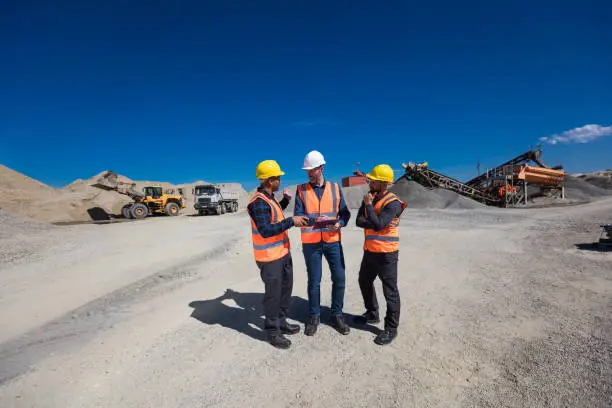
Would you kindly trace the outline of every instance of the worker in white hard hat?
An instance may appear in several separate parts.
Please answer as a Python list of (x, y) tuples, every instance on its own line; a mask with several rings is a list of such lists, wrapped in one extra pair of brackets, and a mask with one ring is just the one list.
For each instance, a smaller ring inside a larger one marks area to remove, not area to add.
[(293, 285), (293, 266), (290, 249), (290, 243), (287, 230), (294, 226), (298, 227), (306, 224), (308, 220), (304, 217), (285, 218), (283, 211), (289, 203), (291, 197), (289, 191), (285, 189), (283, 198), (279, 204), (273, 194), (279, 189), (281, 176), (285, 174), (275, 160), (264, 160), (257, 165), (256, 176), (260, 181), (260, 186), (246, 207), (250, 217), (253, 250), (256, 263), (260, 270), (260, 275), (265, 287), (263, 304), (265, 317), (264, 325), (267, 335), (267, 341), (274, 347), (285, 349), (291, 347), (291, 341), (283, 335), (288, 334), (295, 334), (299, 332), (299, 326), (288, 322), (287, 317), (290, 306), (291, 296)]
[(325, 161), (323, 156), (319, 151), (313, 150), (306, 155), (302, 167), (307, 173), (309, 182), (297, 186), (294, 212), (294, 216), (307, 216), (309, 220), (307, 225), (301, 227), (301, 237), (303, 252), (307, 269), (308, 279), (309, 318), (305, 326), (305, 334), (311, 336), (315, 334), (320, 320), (320, 284), (322, 276), (322, 257), (325, 256), (331, 273), (332, 286), (331, 303), (331, 325), (340, 333), (345, 335), (351, 332), (343, 317), (343, 307), (345, 287), (345, 265), (341, 239), (341, 228), (347, 225), (351, 216), (344, 199), (342, 191), (338, 183), (325, 180), (323, 176)]

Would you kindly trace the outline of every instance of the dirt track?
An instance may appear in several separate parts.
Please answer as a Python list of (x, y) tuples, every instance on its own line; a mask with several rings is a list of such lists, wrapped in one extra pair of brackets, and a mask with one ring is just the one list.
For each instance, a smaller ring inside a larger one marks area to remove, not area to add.
[[(16, 237), (0, 237), (0, 246), (14, 251), (0, 267), (0, 404), (4, 407), (252, 407), (533, 406), (609, 407), (612, 394), (612, 252), (598, 253), (587, 245), (598, 238), (600, 223), (611, 223), (612, 199), (581, 206), (549, 209), (417, 210), (408, 210), (401, 224), (400, 287), (402, 310), (400, 333), (394, 344), (383, 348), (373, 343), (375, 328), (355, 328), (345, 337), (324, 325), (314, 338), (296, 334), (291, 350), (279, 351), (261, 340), (261, 294), (263, 287), (252, 258), (248, 222), (245, 212), (215, 217), (156, 218), (138, 222), (46, 228)], [(343, 234), (347, 267), (346, 314), (360, 314), (363, 308), (356, 277), (361, 257), (362, 234), (352, 221)], [(295, 319), (303, 322), (306, 316), (306, 276), (297, 230), (292, 229)], [(330, 278), (325, 266), (321, 302), (330, 305)]]

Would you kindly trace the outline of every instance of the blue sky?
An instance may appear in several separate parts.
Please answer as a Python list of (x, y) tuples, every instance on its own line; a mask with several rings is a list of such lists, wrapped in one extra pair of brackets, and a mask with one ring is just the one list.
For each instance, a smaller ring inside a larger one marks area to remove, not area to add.
[(602, 126), (601, 137), (568, 138), (554, 145), (543, 143), (545, 162), (564, 165), (568, 171), (589, 171), (612, 166), (612, 116), (612, 1), (467, 1), (460, 4), (452, 1), (202, 1), (8, 1), (0, 2), (0, 163), (56, 187), (110, 168), (134, 179), (162, 180), (177, 183), (199, 180), (240, 182), (253, 187), (255, 166), (261, 159), (276, 158), (286, 172), (286, 185), (306, 179), (300, 163), (310, 149), (322, 150), (328, 162), (327, 176), (337, 179), (352, 172), (357, 161), (363, 171), (382, 161), (397, 169), (406, 161), (429, 161), (431, 168), (465, 180), (476, 175), (477, 156), (483, 167), (496, 165), (525, 151), (544, 138), (590, 124)]

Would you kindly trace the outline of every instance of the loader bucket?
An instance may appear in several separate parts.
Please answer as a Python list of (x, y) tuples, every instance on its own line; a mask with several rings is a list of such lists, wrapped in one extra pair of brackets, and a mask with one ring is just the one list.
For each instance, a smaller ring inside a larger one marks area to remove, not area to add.
[(118, 186), (117, 178), (117, 174), (112, 171), (107, 171), (99, 177), (93, 185), (91, 186), (110, 191), (116, 190)]

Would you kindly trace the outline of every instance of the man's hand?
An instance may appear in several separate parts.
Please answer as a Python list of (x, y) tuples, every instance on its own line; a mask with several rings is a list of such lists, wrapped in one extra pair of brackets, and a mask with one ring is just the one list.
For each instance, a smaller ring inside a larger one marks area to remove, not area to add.
[(337, 222), (333, 225), (328, 227), (331, 231), (336, 231), (340, 230), (341, 227), (339, 222)]
[(364, 201), (363, 199), (365, 205), (371, 205), (373, 200), (373, 196), (372, 193), (368, 192), (364, 197)]
[(285, 188), (283, 191), (283, 196), (288, 199), (291, 199), (292, 198), (291, 191), (290, 193), (289, 189)]
[(299, 227), (306, 226), (308, 223), (308, 217), (304, 216), (294, 216), (292, 217), (294, 226)]

